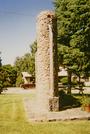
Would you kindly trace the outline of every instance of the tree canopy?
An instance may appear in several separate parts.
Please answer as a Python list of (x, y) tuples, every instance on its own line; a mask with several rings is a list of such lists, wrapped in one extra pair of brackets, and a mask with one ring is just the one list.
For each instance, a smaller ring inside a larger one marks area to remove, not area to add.
[[(57, 20), (58, 36), (58, 41), (59, 59), (60, 65), (62, 65), (66, 67), (68, 71), (68, 75), (72, 75), (70, 74), (73, 73), (80, 77), (82, 75), (87, 76), (88, 73), (89, 75), (90, 67), (90, 30), (90, 0), (54, 0), (55, 12), (57, 16)], [(69, 82), (71, 81), (70, 79)], [(71, 78), (70, 76), (69, 78)]]
[(9, 64), (7, 65), (2, 65), (0, 68), (0, 94), (3, 90), (3, 88), (11, 87), (12, 85), (12, 87), (15, 86), (16, 82), (17, 73), (14, 67), (13, 67)]
[[(2, 60), (0, 55), (0, 68), (2, 65)], [(1, 51), (0, 53), (1, 55)]]
[(33, 75), (34, 77), (35, 75), (35, 58), (36, 46), (37, 44), (35, 40), (30, 46), (30, 53), (23, 54), (25, 55), (21, 57), (17, 57), (15, 61), (14, 65), (17, 71), (17, 78), (16, 85), (19, 86), (22, 82), (21, 73), (23, 72), (27, 72)]

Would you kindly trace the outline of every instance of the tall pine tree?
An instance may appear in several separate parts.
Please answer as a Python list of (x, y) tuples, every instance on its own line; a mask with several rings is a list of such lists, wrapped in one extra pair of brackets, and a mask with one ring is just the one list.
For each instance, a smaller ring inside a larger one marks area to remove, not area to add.
[(68, 92), (71, 92), (71, 79), (72, 73), (76, 74), (79, 78), (79, 82), (82, 75), (86, 76), (85, 75), (89, 74), (90, 68), (90, 31), (90, 0), (54, 0), (55, 11), (57, 16), (58, 34), (58, 42), (59, 52), (60, 64), (61, 64), (67, 68), (68, 72), (68, 78), (69, 88)]

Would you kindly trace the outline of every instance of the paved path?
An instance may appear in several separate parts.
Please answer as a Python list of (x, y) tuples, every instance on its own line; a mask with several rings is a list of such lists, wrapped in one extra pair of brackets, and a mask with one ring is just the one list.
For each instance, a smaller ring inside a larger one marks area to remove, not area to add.
[[(16, 94), (26, 94), (37, 91), (35, 89), (35, 88), (28, 89), (24, 89), (19, 87), (10, 87), (12, 88), (8, 88), (8, 90), (3, 91), (3, 93)], [(84, 92), (82, 93), (86, 94), (90, 94), (90, 87), (84, 87)], [(72, 90), (72, 93), (79, 93), (79, 91), (77, 90)]]
[(46, 112), (48, 113), (42, 112), (43, 113), (38, 112), (37, 107), (35, 103), (36, 103), (36, 101), (27, 99), (26, 97), (24, 100), (24, 103), (26, 114), (28, 121), (54, 121), (69, 120), (81, 120), (85, 119), (90, 120), (90, 113), (86, 112), (81, 109), (81, 107), (77, 108), (74, 108), (65, 110), (58, 112)]
[(8, 88), (8, 89), (2, 92), (5, 94), (28, 94), (36, 91), (35, 90), (34, 88), (30, 89), (25, 89), (17, 87), (13, 88), (15, 87), (10, 87), (12, 88)]

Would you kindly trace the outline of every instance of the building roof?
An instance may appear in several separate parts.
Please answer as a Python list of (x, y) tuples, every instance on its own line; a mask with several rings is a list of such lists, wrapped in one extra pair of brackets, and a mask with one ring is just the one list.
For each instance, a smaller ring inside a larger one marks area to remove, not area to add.
[(32, 75), (27, 72), (22, 72), (23, 77), (32, 77)]

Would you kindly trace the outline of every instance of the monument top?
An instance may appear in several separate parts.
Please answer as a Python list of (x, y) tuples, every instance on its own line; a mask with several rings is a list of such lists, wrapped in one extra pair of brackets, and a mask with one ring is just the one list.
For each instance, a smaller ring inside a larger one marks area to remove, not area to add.
[(47, 10), (45, 11), (40, 12), (40, 13), (37, 17), (37, 19), (46, 18), (51, 18), (55, 17), (56, 19), (55, 13), (52, 11)]

